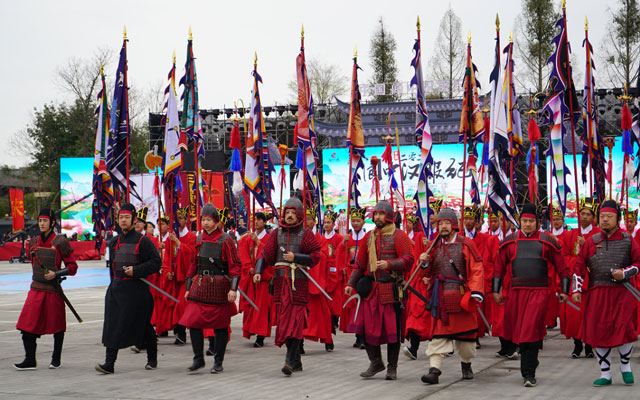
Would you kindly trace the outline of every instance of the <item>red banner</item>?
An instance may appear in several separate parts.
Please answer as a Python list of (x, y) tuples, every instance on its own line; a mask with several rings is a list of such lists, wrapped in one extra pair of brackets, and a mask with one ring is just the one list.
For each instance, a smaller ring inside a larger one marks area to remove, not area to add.
[(207, 185), (204, 189), (203, 199), (205, 204), (209, 202), (216, 206), (220, 210), (225, 207), (225, 193), (224, 189), (225, 185), (224, 172), (214, 172), (202, 171), (203, 178)]
[(11, 215), (12, 216), (13, 232), (21, 231), (24, 227), (24, 211), (23, 190), (18, 189), (10, 188)]

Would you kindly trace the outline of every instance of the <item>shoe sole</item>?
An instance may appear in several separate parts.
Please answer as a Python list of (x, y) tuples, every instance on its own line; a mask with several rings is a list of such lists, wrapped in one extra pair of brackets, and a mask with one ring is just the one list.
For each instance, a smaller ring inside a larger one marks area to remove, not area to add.
[(524, 387), (535, 387), (536, 385), (535, 383), (527, 382), (524, 385)]
[(410, 352), (410, 350), (406, 347), (404, 347), (403, 350), (404, 355), (413, 360), (417, 360), (417, 356)]
[(288, 377), (292, 375), (293, 374), (293, 370), (289, 367), (288, 366), (284, 366), (281, 370), (281, 371), (284, 375)]
[(386, 368), (382, 368), (374, 372), (370, 375), (366, 375), (360, 374), (361, 377), (366, 379), (371, 378), (377, 374), (381, 372), (385, 371)]
[(38, 368), (36, 367), (18, 367), (14, 365), (14, 368), (17, 370), (22, 371), (31, 370), (35, 370)]
[(115, 373), (113, 371), (109, 371), (104, 369), (98, 365), (95, 366), (96, 371), (100, 372), (104, 374), (111, 374)]
[(47, 367), (50, 369), (56, 369), (60, 368), (60, 365), (57, 366), (53, 364), (51, 364)]
[(157, 366), (154, 366), (156, 367), (147, 364), (145, 367), (145, 370), (156, 370), (157, 368)]
[(210, 372), (211, 374), (215, 374), (222, 373), (223, 371), (223, 369), (219, 370), (220, 371), (212, 369)]

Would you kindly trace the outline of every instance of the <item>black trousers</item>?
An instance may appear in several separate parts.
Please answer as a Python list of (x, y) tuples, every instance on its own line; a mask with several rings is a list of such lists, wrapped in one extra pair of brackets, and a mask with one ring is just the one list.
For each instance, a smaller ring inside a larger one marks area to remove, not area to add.
[(524, 378), (529, 377), (535, 377), (535, 373), (536, 369), (539, 364), (538, 357), (538, 353), (541, 345), (541, 341), (534, 342), (520, 343), (521, 371), (521, 373)]

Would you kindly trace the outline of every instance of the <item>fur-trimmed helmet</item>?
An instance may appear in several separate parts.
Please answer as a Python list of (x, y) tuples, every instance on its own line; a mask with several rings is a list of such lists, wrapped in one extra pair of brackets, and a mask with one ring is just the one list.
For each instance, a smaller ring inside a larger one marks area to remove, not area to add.
[(378, 202), (375, 206), (373, 210), (373, 213), (378, 212), (384, 212), (385, 214), (385, 221), (391, 223), (395, 222), (394, 221), (394, 214), (393, 209), (390, 203), (384, 200)]
[(436, 218), (436, 222), (434, 223), (438, 224), (438, 222), (442, 220), (449, 220), (452, 226), (452, 229), (457, 230), (459, 230), (458, 218), (454, 210), (450, 208), (442, 208), (439, 212)]
[(305, 217), (304, 214), (304, 209), (302, 203), (298, 198), (292, 197), (285, 202), (282, 213), (285, 214), (287, 209), (295, 209), (297, 217), (301, 220)]
[(219, 222), (220, 220), (220, 215), (218, 209), (213, 204), (209, 203), (206, 203), (201, 210), (200, 217), (205, 216), (210, 216), (214, 221)]

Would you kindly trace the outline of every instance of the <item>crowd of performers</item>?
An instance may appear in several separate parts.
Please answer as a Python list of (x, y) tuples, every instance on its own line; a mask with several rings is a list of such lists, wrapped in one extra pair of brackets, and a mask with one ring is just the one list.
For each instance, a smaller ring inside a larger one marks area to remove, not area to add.
[[(315, 206), (308, 209), (295, 197), (286, 202), (276, 228), (268, 231), (271, 216), (258, 212), (250, 218), (254, 231), (237, 238), (227, 212), (207, 203), (200, 211), (201, 231), (191, 232), (187, 208), (178, 213), (179, 228), (176, 235), (165, 217), (158, 220), (159, 238), (151, 234), (156, 227), (146, 220), (146, 209), (136, 211), (132, 204), (124, 203), (117, 213), (118, 234), (107, 244), (111, 282), (106, 292), (102, 341), (106, 351), (105, 360), (94, 368), (104, 374), (114, 373), (118, 350), (128, 348), (136, 352), (147, 350), (146, 370), (158, 368), (157, 338), (173, 334), (176, 346), (191, 343), (194, 358), (187, 370), (192, 373), (205, 367), (205, 355), (213, 356), (212, 374), (222, 372), (232, 316), (242, 312), (242, 335), (260, 349), (273, 334), (274, 345), (287, 347), (282, 373), (288, 377), (303, 369), (304, 340), (323, 343), (327, 352), (334, 351), (333, 336), (339, 331), (354, 335), (353, 347), (366, 350), (369, 366), (359, 375), (366, 379), (386, 370), (386, 380), (396, 380), (399, 355), (415, 360), (422, 342), (430, 365), (421, 379), (425, 384), (438, 384), (445, 356), (456, 355), (460, 358), (462, 379), (473, 379), (472, 361), (484, 335), (498, 336), (501, 347), (495, 356), (519, 360), (524, 387), (535, 386), (539, 352), (548, 329), (559, 326), (561, 333), (574, 342), (574, 350), (566, 356), (596, 358), (601, 376), (592, 383), (598, 387), (612, 384), (612, 353), (617, 349), (623, 383), (634, 384), (630, 361), (632, 345), (640, 332), (640, 308), (634, 299), (640, 263), (640, 240), (635, 232), (637, 212), (623, 212), (613, 199), (598, 204), (591, 198), (583, 198), (579, 206), (579, 228), (567, 230), (561, 210), (551, 210), (552, 226), (548, 232), (541, 228), (541, 210), (532, 204), (525, 204), (518, 215), (519, 230), (501, 216), (491, 213), (484, 229), (484, 210), (467, 206), (462, 217), (438, 200), (431, 202), (433, 233), (425, 237), (415, 216), (409, 215), (403, 230), (390, 203), (380, 200), (368, 215), (364, 208), (352, 207), (349, 211), (351, 229), (345, 234), (337, 233), (338, 214), (330, 210), (324, 215), (323, 234), (319, 233)], [(43, 209), (37, 219), (41, 233), (30, 246), (34, 278), (17, 325), (23, 340), (26, 358), (14, 368), (21, 370), (36, 369), (36, 340), (43, 334), (54, 334), (54, 348), (49, 368), (60, 368), (63, 339), (66, 328), (64, 295), (59, 284), (65, 275), (74, 275), (78, 268), (67, 240), (54, 233), (55, 219), (51, 210)], [(367, 232), (364, 219), (370, 218), (375, 227)], [(381, 345), (386, 345), (386, 364), (382, 355)]]

